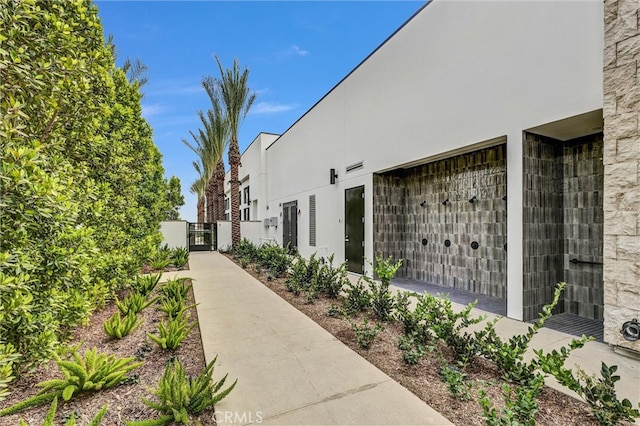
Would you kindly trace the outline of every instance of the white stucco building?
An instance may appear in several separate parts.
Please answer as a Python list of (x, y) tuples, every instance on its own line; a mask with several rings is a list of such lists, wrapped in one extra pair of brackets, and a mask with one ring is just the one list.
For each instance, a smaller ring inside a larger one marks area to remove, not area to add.
[[(610, 115), (617, 120), (635, 120), (635, 135), (608, 133), (604, 101), (630, 90), (609, 82), (621, 80), (624, 54), (638, 59), (638, 29), (627, 29), (638, 4), (620, 9), (623, 2), (592, 0), (552, 2), (542, 1), (461, 1), (433, 0), (413, 16), (282, 135), (260, 134), (242, 155), (241, 217), (252, 224), (243, 225), (254, 240), (294, 245), (303, 256), (336, 254), (336, 261), (348, 261), (351, 272), (369, 271), (368, 262), (379, 255), (405, 259), (399, 276), (505, 300), (507, 316), (530, 321), (550, 299), (556, 281), (568, 283), (559, 311), (602, 321), (613, 315), (604, 340), (638, 350), (638, 345), (620, 339), (619, 321), (640, 316), (639, 222), (636, 209), (634, 229), (612, 230), (611, 191), (638, 193), (638, 154), (624, 159), (637, 167), (628, 188), (608, 186), (617, 146), (632, 136), (638, 149), (637, 109), (617, 119), (615, 105)], [(637, 244), (629, 259), (615, 259), (620, 231)], [(635, 309), (607, 294), (622, 286), (635, 302)], [(631, 265), (632, 275), (618, 277), (615, 265)], [(217, 247), (224, 247), (225, 223), (219, 222)], [(637, 79), (628, 86), (637, 91)], [(640, 196), (633, 206), (640, 209)]]

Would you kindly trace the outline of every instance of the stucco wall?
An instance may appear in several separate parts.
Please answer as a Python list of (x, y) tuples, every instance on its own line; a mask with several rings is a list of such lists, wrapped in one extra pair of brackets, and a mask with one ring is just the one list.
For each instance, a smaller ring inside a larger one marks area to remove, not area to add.
[(160, 223), (160, 230), (163, 236), (162, 245), (167, 244), (169, 248), (186, 247), (188, 246), (187, 238), (188, 224), (186, 221), (164, 221)]
[(640, 352), (640, 341), (631, 342), (623, 339), (620, 330), (623, 322), (640, 317), (640, 137), (639, 124), (640, 88), (638, 67), (640, 58), (640, 32), (638, 21), (640, 7), (637, 0), (605, 0), (604, 95), (604, 183), (605, 189), (604, 212), (604, 264), (605, 341)]
[[(507, 139), (507, 192), (508, 196), (507, 235), (508, 315), (522, 320), (523, 234), (522, 130), (597, 109), (602, 108), (603, 9), (600, 0), (572, 2), (535, 2), (525, 1), (491, 2), (434, 0), (322, 99), (267, 150), (269, 216), (279, 215), (282, 203), (298, 199), (302, 212), (299, 224), (300, 238), (307, 234), (305, 199), (314, 192), (317, 196), (319, 209), (328, 205), (318, 229), (329, 252), (336, 253), (336, 261), (344, 260), (344, 190), (365, 184), (365, 257), (374, 258), (372, 182), (374, 174), (416, 161), (447, 153), (451, 156), (478, 149), (472, 145), (500, 137)], [(339, 176), (336, 185), (329, 185), (329, 168), (336, 168)], [(363, 168), (347, 174), (345, 167), (363, 160)], [(303, 254), (313, 250), (302, 237), (298, 245)], [(281, 242), (280, 228), (268, 230)]]

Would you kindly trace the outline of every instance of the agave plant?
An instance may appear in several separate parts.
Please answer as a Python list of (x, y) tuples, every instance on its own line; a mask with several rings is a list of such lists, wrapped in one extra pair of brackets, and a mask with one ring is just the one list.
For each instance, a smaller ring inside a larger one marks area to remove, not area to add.
[(189, 424), (189, 415), (198, 415), (218, 402), (228, 395), (235, 387), (237, 380), (227, 388), (221, 391), (223, 386), (227, 379), (227, 375), (215, 383), (212, 379), (216, 357), (208, 364), (203, 372), (195, 378), (187, 376), (184, 368), (180, 361), (176, 359), (167, 365), (163, 376), (160, 380), (157, 388), (154, 392), (158, 402), (145, 399), (142, 400), (147, 406), (161, 413), (161, 417), (154, 420), (131, 421), (125, 422), (127, 426), (160, 425), (166, 425), (179, 422), (185, 425)]

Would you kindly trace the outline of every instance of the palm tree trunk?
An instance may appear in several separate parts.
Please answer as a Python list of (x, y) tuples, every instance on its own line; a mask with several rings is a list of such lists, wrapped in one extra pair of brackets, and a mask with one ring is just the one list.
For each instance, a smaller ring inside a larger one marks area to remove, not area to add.
[(204, 212), (205, 206), (205, 199), (204, 195), (200, 195), (202, 196), (198, 196), (197, 209), (197, 221), (200, 222), (204, 222), (205, 217), (204, 216), (205, 210)]
[(225, 220), (225, 205), (224, 201), (225, 199), (224, 192), (225, 194), (224, 187), (225, 171), (224, 164), (221, 157), (217, 164), (215, 173), (217, 184), (217, 220)]
[(206, 189), (207, 199), (207, 222), (215, 222), (214, 213), (214, 203), (215, 205), (214, 196), (214, 179), (210, 179), (207, 183)]
[(232, 227), (231, 232), (233, 249), (236, 249), (241, 240), (240, 219), (239, 173), (239, 169), (241, 157), (239, 151), (238, 143), (236, 138), (233, 136), (230, 142), (228, 154), (230, 169), (231, 197), (231, 217)]

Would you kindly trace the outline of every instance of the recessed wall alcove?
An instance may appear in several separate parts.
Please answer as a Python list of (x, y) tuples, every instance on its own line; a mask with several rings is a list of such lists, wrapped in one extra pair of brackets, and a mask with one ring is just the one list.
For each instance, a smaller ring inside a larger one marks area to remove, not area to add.
[(398, 169), (374, 175), (374, 254), (405, 260), (396, 277), (419, 281), (500, 299), (506, 299), (506, 144), (496, 146), (405, 169)]

